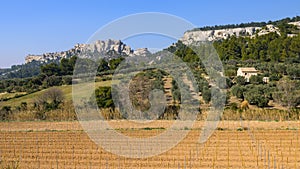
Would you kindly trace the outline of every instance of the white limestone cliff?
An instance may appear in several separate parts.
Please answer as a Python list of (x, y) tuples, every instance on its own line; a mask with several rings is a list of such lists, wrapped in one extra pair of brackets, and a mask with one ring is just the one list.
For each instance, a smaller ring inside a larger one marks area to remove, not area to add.
[(135, 51), (129, 46), (128, 46), (119, 40), (115, 40), (109, 39), (105, 41), (99, 40), (98, 40), (91, 44), (79, 44), (75, 45), (72, 49), (66, 51), (60, 52), (49, 53), (45, 53), (41, 55), (27, 55), (25, 59), (26, 63), (29, 63), (33, 61), (43, 62), (47, 62), (51, 60), (59, 60), (63, 58), (68, 58), (75, 55), (79, 55), (80, 53), (85, 51), (87, 50), (92, 51), (96, 51), (99, 53), (103, 54), (110, 59), (110, 57), (119, 57), (120, 55), (125, 56), (123, 55), (130, 56), (134, 56), (138, 55), (143, 56), (150, 54), (150, 53), (147, 48), (143, 48), (135, 50)]
[(226, 39), (234, 35), (238, 37), (239, 36), (250, 36), (254, 35), (257, 30), (261, 30), (261, 28), (259, 27), (247, 27), (245, 28), (235, 28), (229, 29), (211, 30), (203, 31), (199, 30), (195, 31), (191, 31), (185, 32), (183, 37), (180, 40), (184, 42), (186, 44), (190, 44), (196, 41), (213, 41), (222, 39)]
[[(200, 30), (193, 30), (185, 32), (183, 36), (180, 40), (185, 44), (191, 44), (195, 42), (204, 41), (214, 41), (223, 39), (227, 39), (230, 37), (235, 36), (239, 37), (240, 36), (247, 36), (252, 38), (256, 35), (261, 36), (272, 32), (276, 32), (279, 36), (280, 34), (281, 36), (279, 28), (271, 24), (270, 24), (263, 27), (255, 27), (235, 28), (228, 29), (212, 30), (208, 30), (204, 31)], [(294, 23), (289, 23), (300, 27), (300, 22), (292, 22)]]

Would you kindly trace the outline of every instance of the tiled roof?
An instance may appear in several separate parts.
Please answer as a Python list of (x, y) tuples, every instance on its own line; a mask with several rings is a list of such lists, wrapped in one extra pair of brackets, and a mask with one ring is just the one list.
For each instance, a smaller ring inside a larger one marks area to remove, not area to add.
[(241, 70), (243, 72), (259, 72), (253, 67), (242, 67), (244, 68), (239, 68), (239, 70)]

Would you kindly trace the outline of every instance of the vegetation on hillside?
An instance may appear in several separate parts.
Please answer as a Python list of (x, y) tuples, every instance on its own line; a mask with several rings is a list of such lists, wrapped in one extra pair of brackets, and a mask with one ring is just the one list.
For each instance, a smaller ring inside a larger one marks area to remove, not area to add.
[[(227, 39), (216, 41), (212, 43), (223, 64), (226, 79), (226, 85), (222, 86), (228, 93), (225, 100), (226, 106), (226, 110), (230, 110), (239, 112), (245, 110), (238, 105), (245, 101), (249, 104), (259, 108), (269, 108), (281, 106), (288, 113), (295, 112), (299, 112), (300, 98), (300, 36), (298, 28), (287, 23), (294, 21), (298, 21), (300, 17), (290, 18), (274, 22), (269, 22), (280, 28), (280, 34), (273, 32), (264, 35), (252, 37), (244, 36), (239, 37), (233, 36)], [(73, 104), (68, 101), (60, 100), (49, 100), (50, 95), (45, 96), (41, 90), (48, 89), (52, 87), (72, 84), (72, 77), (77, 61), (84, 64), (77, 64), (77, 70), (85, 72), (95, 68), (98, 77), (96, 81), (110, 80), (114, 72), (126, 56), (113, 59), (101, 59), (96, 62), (88, 59), (82, 59), (74, 56), (70, 58), (63, 59), (59, 62), (54, 62), (46, 64), (41, 64), (34, 62), (30, 63), (26, 66), (14, 66), (15, 73), (8, 73), (3, 80), (0, 81), (0, 99), (2, 103), (7, 103), (11, 100), (24, 98), (28, 95), (33, 94), (35, 98), (31, 103), (24, 101), (14, 105), (2, 104), (0, 108), (0, 120), (6, 120), (17, 119), (12, 114), (31, 111), (35, 113), (34, 118), (44, 120), (49, 118), (49, 112), (53, 112), (64, 109), (64, 106)], [(130, 85), (130, 97), (132, 105), (138, 110), (143, 111), (147, 111), (151, 106), (149, 99), (149, 95), (153, 89), (163, 90), (166, 94), (164, 79), (171, 78), (170, 83), (171, 101), (165, 111), (159, 118), (164, 119), (176, 119), (177, 117), (183, 93), (188, 93), (190, 87), (186, 84), (182, 84), (174, 79), (167, 73), (159, 69), (152, 69), (141, 72), (134, 77)], [(177, 43), (165, 49), (177, 56), (188, 65), (193, 74), (199, 89), (200, 101), (202, 105), (210, 106), (215, 103), (212, 100), (211, 91), (214, 90), (211, 82), (218, 83), (218, 79), (210, 79), (206, 70), (201, 60), (196, 52), (208, 55), (211, 49), (204, 45), (200, 46), (195, 52), (179, 40)], [(126, 115), (122, 117), (111, 114), (120, 113), (115, 108), (111, 94), (111, 88), (102, 86), (95, 90), (95, 94), (97, 105), (102, 109), (109, 109), (107, 114), (107, 119), (118, 117), (119, 118), (126, 118)], [(236, 72), (239, 67), (255, 67), (259, 72), (258, 76), (252, 76), (248, 83), (242, 76), (236, 76)], [(269, 77), (269, 83), (263, 81), (263, 77)], [(75, 112), (69, 113), (74, 120)], [(10, 70), (1, 70), (2, 75)], [(288, 36), (293, 33), (296, 36)], [(55, 93), (61, 93), (58, 89)], [(256, 23), (263, 25), (267, 23)], [(182, 89), (178, 88), (183, 85)], [(242, 25), (238, 27), (248, 26)]]
[(276, 26), (280, 26), (280, 25), (285, 23), (292, 22), (300, 21), (300, 16), (295, 16), (297, 17), (290, 18), (288, 17), (277, 21), (259, 22), (253, 22), (247, 23), (235, 24), (219, 25), (211, 26), (207, 26), (200, 28), (196, 28), (190, 31), (194, 31), (201, 30), (203, 31), (210, 30), (229, 29), (236, 28), (254, 27), (262, 27), (267, 25), (268, 24), (272, 24)]
[(298, 29), (288, 24), (284, 24), (282, 28), (281, 35), (279, 35), (275, 32), (272, 32), (265, 35), (259, 36), (254, 37), (256, 38), (246, 37), (236, 37), (234, 36), (228, 39), (220, 41), (215, 41), (214, 45), (219, 55), (221, 60), (225, 61), (232, 60), (244, 61), (248, 60), (252, 60), (264, 62), (275, 62), (300, 63), (299, 53), (300, 55), (300, 36), (295, 36), (291, 37), (285, 32), (289, 32), (291, 27), (296, 31)]

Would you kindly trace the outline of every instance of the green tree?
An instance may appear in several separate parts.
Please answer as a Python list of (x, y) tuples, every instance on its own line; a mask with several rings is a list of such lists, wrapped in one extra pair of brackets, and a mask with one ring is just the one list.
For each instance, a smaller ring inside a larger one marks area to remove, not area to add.
[(64, 95), (61, 89), (54, 87), (47, 90), (41, 95), (36, 98), (35, 103), (35, 107), (39, 110), (37, 114), (37, 118), (40, 119), (44, 119), (46, 118), (44, 112), (47, 111), (58, 109), (63, 102), (64, 100)]
[(62, 77), (53, 75), (52, 76), (46, 77), (45, 78), (43, 82), (43, 87), (46, 88), (54, 86), (58, 86), (62, 85)]
[(109, 66), (107, 61), (104, 59), (100, 59), (98, 62), (98, 66), (99, 64), (98, 69), (98, 70), (96, 71), (101, 72), (109, 70)]
[(23, 111), (28, 109), (28, 107), (27, 102), (21, 102), (20, 108), (22, 109), (20, 110), (24, 110)]
[(250, 104), (257, 105), (259, 107), (266, 107), (268, 105), (269, 99), (265, 97), (262, 93), (256, 90), (249, 90), (249, 91), (245, 93), (245, 98)]
[(111, 70), (115, 70), (118, 66), (118, 65), (125, 59), (121, 57), (119, 58), (109, 60), (109, 66)]
[(51, 63), (46, 65), (41, 66), (41, 73), (45, 74), (47, 76), (60, 75), (60, 73), (61, 69), (60, 69), (59, 65), (58, 65), (55, 63)]
[(259, 107), (264, 107), (268, 106), (268, 103), (270, 99), (269, 92), (270, 94), (269, 88), (268, 86), (260, 85), (247, 85), (248, 87), (244, 95), (245, 99), (251, 104), (253, 105), (257, 105)]
[(177, 83), (173, 78), (172, 80), (172, 90), (171, 88), (172, 93), (173, 101), (178, 101), (180, 104), (181, 99), (181, 95), (180, 90)]
[(297, 89), (297, 85), (296, 81), (290, 80), (286, 78), (284, 78), (277, 82), (277, 89), (273, 94), (274, 101), (280, 104), (289, 108), (290, 109), (295, 107), (299, 105), (300, 103), (300, 91), (298, 90)]
[(112, 96), (111, 93), (111, 87), (100, 87), (95, 90), (95, 95), (91, 97), (95, 97), (96, 98), (96, 102), (99, 108), (114, 108), (115, 106), (113, 102)]
[(78, 57), (74, 56), (68, 59), (66, 58), (61, 59), (59, 67), (60, 67), (61, 75), (72, 75), (73, 73), (77, 58)]
[(5, 106), (1, 108), (0, 113), (0, 120), (2, 121), (11, 119), (10, 118), (10, 114), (12, 113), (11, 106)]
[(211, 100), (211, 91), (208, 87), (204, 86), (206, 87), (203, 87), (202, 95), (203, 99), (205, 102), (205, 103), (209, 103)]
[(300, 37), (298, 33), (298, 36), (292, 38), (290, 46), (290, 50), (293, 56), (299, 59), (300, 55)]
[(300, 78), (300, 67), (297, 63), (297, 65), (293, 64), (289, 66), (286, 71), (287, 71), (288, 76), (289, 74), (290, 79), (296, 80), (296, 79)]
[(239, 85), (234, 85), (231, 89), (231, 91), (232, 95), (238, 97), (236, 98), (244, 99), (244, 93), (246, 90), (247, 89), (243, 86)]
[(249, 80), (250, 84), (258, 85), (259, 84), (263, 84), (263, 77), (259, 75), (254, 75), (250, 77)]
[(245, 85), (246, 83), (246, 79), (242, 76), (238, 76), (235, 78), (236, 84), (241, 85)]

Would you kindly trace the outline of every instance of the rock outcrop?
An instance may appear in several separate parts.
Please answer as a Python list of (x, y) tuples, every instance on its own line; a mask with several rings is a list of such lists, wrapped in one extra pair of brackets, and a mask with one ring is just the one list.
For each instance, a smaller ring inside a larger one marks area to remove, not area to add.
[(261, 27), (248, 27), (244, 28), (235, 28), (229, 29), (211, 30), (203, 31), (199, 30), (195, 31), (191, 31), (185, 32), (184, 36), (180, 39), (186, 44), (190, 44), (196, 41), (213, 41), (222, 39), (226, 39), (234, 35), (238, 37), (239, 36), (253, 36), (257, 30), (261, 30)]
[(133, 51), (133, 53), (128, 56), (147, 56), (151, 54), (148, 50), (147, 48), (140, 48), (138, 49)]
[[(68, 58), (75, 55), (78, 55), (83, 52), (90, 51), (96, 51), (104, 55), (108, 59), (123, 56), (146, 56), (151, 54), (147, 48), (143, 48), (134, 50), (129, 46), (128, 46), (119, 40), (113, 40), (109, 39), (105, 41), (99, 40), (92, 44), (77, 44), (71, 49), (67, 51), (51, 53), (47, 53), (40, 55), (28, 55), (25, 59), (26, 63), (34, 61), (43, 62), (47, 62), (51, 60), (59, 60), (63, 58)], [(223, 39), (227, 39), (233, 36), (238, 36), (236, 37), (242, 36), (255, 37), (256, 35), (261, 36), (272, 32), (276, 32), (280, 36), (280, 30), (275, 26), (270, 24), (263, 27), (253, 27), (237, 28), (214, 30), (208, 30), (204, 31), (200, 30), (193, 30), (185, 32), (183, 36), (180, 40), (187, 45), (191, 44), (195, 42), (204, 41), (214, 41)], [(296, 22), (292, 22), (288, 23), (296, 26), (300, 29), (300, 21)], [(289, 37), (296, 36), (296, 34), (288, 34)]]
[[(227, 39), (232, 36), (238, 36), (236, 37), (243, 36), (248, 36), (253, 38), (256, 35), (260, 36), (265, 35), (272, 32), (276, 32), (279, 36), (280, 34), (281, 36), (279, 28), (271, 24), (270, 24), (263, 27), (255, 27), (235, 28), (229, 29), (211, 30), (203, 31), (199, 30), (193, 31), (194, 30), (185, 32), (184, 36), (180, 39), (184, 44), (192, 44), (193, 42), (206, 41), (214, 41), (223, 39)], [(292, 24), (297, 26), (300, 27), (300, 22), (292, 22), (288, 24)]]
[(266, 25), (266, 27), (258, 32), (258, 36), (260, 36), (268, 34), (272, 32), (275, 32), (279, 35), (281, 35), (279, 29), (280, 28), (278, 28), (273, 25), (269, 24), (270, 25)]
[(29, 63), (33, 61), (43, 62), (47, 62), (53, 60), (59, 60), (63, 58), (68, 58), (77, 55), (88, 50), (89, 51), (96, 52), (101, 54), (109, 60), (110, 59), (122, 56), (137, 56), (135, 55), (144, 56), (145, 56), (151, 53), (145, 48), (138, 49), (134, 51), (130, 46), (128, 46), (119, 40), (113, 40), (109, 39), (105, 41), (98, 40), (91, 44), (79, 44), (75, 45), (72, 49), (65, 51), (61, 52), (49, 53), (45, 53), (41, 55), (27, 55), (25, 59), (26, 63)]
[(290, 22), (289, 24), (297, 26), (298, 29), (300, 29), (300, 21), (295, 21), (297, 22)]

